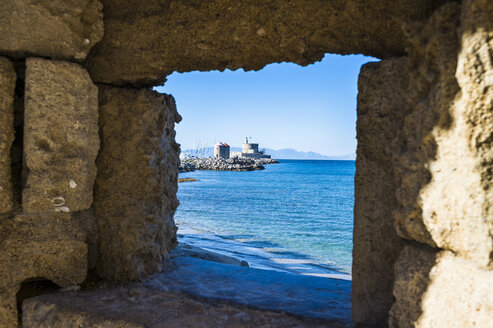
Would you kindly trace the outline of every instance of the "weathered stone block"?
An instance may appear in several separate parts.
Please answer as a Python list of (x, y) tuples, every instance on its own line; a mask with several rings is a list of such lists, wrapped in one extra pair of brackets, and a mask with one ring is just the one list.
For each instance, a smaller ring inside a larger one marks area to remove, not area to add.
[(456, 3), (449, 3), (436, 11), (427, 22), (407, 26), (407, 32), (409, 36), (409, 60), (407, 65), (409, 72), (409, 85), (406, 95), (407, 106), (406, 115), (400, 136), (401, 142), (394, 150), (395, 156), (395, 175), (398, 188), (396, 194), (399, 206), (395, 213), (396, 228), (400, 236), (428, 244), (434, 247), (436, 243), (423, 218), (423, 206), (420, 194), (423, 189), (431, 180), (431, 174), (429, 170), (429, 162), (436, 158), (437, 150), (437, 142), (433, 135), (433, 131), (440, 128), (447, 129), (450, 125), (450, 109), (459, 90), (455, 78), (455, 72), (459, 45), (456, 32), (460, 15), (460, 5)]
[(0, 321), (3, 327), (17, 327), (17, 314), (16, 295), (23, 281), (30, 279), (47, 279), (60, 286), (68, 286), (82, 283), (86, 277), (87, 269), (87, 247), (85, 241), (86, 237), (78, 222), (71, 218), (70, 214), (62, 213), (51, 213), (47, 215), (21, 215), (8, 219), (0, 220), (0, 282)]
[(101, 275), (109, 279), (122, 280), (135, 280), (152, 273), (160, 271), (165, 256), (176, 244), (176, 228), (174, 224), (173, 215), (178, 203), (176, 196), (177, 186), (177, 170), (179, 163), (179, 146), (175, 141), (174, 123), (181, 119), (177, 113), (174, 99), (170, 96), (147, 90), (128, 89), (100, 86), (100, 132), (102, 145), (97, 162), (98, 172), (95, 189), (95, 206), (99, 231), (99, 261), (98, 270)]
[(83, 60), (93, 45), (100, 41), (103, 35), (102, 4), (97, 0), (44, 1), (40, 0), (2, 0), (0, 7), (0, 52), (16, 57), (25, 57), (30, 55), (57, 58)]
[(11, 146), (14, 139), (14, 96), (16, 81), (16, 75), (13, 64), (6, 58), (0, 57), (0, 213), (4, 213), (12, 210), (13, 206), (13, 196), (11, 170)]
[(93, 186), (96, 174), (95, 160), (99, 149), (98, 122), (98, 89), (92, 82), (87, 72), (78, 64), (34, 58), (28, 58), (27, 63), (26, 74), (24, 144), (25, 160), (28, 171), (26, 185), (23, 191), (23, 208), (25, 212), (61, 211), (66, 212), (84, 210), (90, 208), (93, 198)]
[(352, 298), (353, 320), (359, 324), (382, 326), (386, 325), (388, 312), (393, 302), (392, 292), (394, 276), (394, 263), (403, 246), (403, 242), (397, 235), (393, 226), (393, 212), (397, 205), (393, 172), (393, 139), (398, 136), (402, 126), (405, 109), (405, 93), (407, 85), (407, 73), (406, 69), (407, 57), (365, 64), (361, 70), (358, 83), (357, 130), (358, 145), (357, 152), (355, 184), (355, 202), (353, 244), (353, 279)]
[(460, 30), (461, 50), (459, 54), (456, 75), (458, 85), (462, 91), (449, 111), (453, 122), (449, 129), (435, 129), (434, 134), (437, 141), (437, 158), (429, 164), (433, 179), (421, 195), (423, 202), (423, 218), (438, 246), (452, 251), (493, 270), (493, 82), (493, 2), (481, 0), (470, 0), (463, 3)]
[(389, 326), (403, 328), (410, 327), (448, 327), (452, 328), (475, 327), (490, 327), (493, 314), (493, 271), (484, 269), (472, 262), (462, 259), (448, 251), (440, 251), (424, 246), (409, 245), (403, 250), (396, 264), (396, 280), (394, 284), (394, 295), (396, 300), (390, 312)]
[(401, 28), (402, 23), (408, 20), (418, 20), (429, 16), (433, 9), (445, 1), (430, 1), (426, 0), (406, 1), (379, 0), (365, 1), (330, 1), (308, 0), (294, 1), (218, 0), (206, 1), (152, 0), (127, 2), (123, 6), (119, 0), (104, 0), (105, 32), (103, 40), (95, 46), (88, 58), (89, 71), (95, 82), (123, 85), (127, 84), (150, 85), (160, 84), (166, 76), (174, 71), (184, 72), (198, 70), (205, 71), (243, 68), (249, 70), (258, 70), (270, 63), (287, 61), (305, 65), (321, 60), (325, 53), (338, 53), (343, 54), (358, 53), (387, 58), (405, 53), (405, 38)]
[(404, 132), (405, 147), (398, 160), (399, 184), (398, 197), (401, 207), (396, 213), (396, 226), (401, 236), (457, 253), (486, 267), (491, 267), (493, 263), (493, 191), (491, 191), (493, 156), (492, 148), (493, 122), (493, 62), (491, 55), (493, 48), (493, 3), (486, 1), (467, 1), (463, 6), (461, 22), (461, 40), (457, 39), (461, 5), (452, 3), (438, 10), (426, 26), (410, 32), (413, 37), (410, 57), (411, 79), (408, 102), (416, 105), (407, 117)]
[[(457, 39), (454, 31), (457, 27), (460, 13), (458, 4), (450, 4), (441, 8), (434, 13), (428, 22), (418, 23), (407, 27), (409, 39), (409, 88), (406, 97), (409, 104), (402, 133), (401, 147), (395, 149), (396, 159), (395, 171), (398, 187), (397, 196), (400, 208), (395, 214), (397, 231), (403, 237), (436, 246), (422, 218), (422, 207), (419, 196), (421, 189), (430, 181), (431, 177), (428, 168), (428, 161), (436, 156), (436, 144), (431, 135), (434, 128), (440, 124), (440, 119), (446, 123), (451, 102), (457, 91), (454, 75), (458, 45)], [(446, 100), (443, 90), (450, 88), (449, 84), (455, 88)]]

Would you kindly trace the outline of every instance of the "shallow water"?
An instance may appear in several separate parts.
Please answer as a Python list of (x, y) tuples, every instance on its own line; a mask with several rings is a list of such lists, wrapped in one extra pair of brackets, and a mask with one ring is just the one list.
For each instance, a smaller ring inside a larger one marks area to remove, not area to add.
[(281, 160), (280, 164), (266, 165), (266, 170), (246, 172), (216, 171), (197, 171), (180, 174), (180, 177), (196, 178), (200, 181), (180, 183), (178, 194), (180, 205), (175, 215), (175, 219), (179, 228), (179, 240), (200, 247), (247, 260), (252, 267), (323, 276), (351, 274), (355, 161), (327, 161)]

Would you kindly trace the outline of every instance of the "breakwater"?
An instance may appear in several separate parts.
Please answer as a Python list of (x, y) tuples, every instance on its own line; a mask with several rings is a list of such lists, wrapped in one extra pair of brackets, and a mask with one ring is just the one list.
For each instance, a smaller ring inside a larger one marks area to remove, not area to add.
[(179, 167), (179, 172), (189, 172), (197, 170), (211, 170), (234, 171), (244, 171), (263, 170), (265, 164), (274, 164), (279, 163), (276, 159), (260, 158), (259, 159), (253, 158), (231, 158), (227, 159), (219, 158), (192, 158), (183, 160), (182, 160)]

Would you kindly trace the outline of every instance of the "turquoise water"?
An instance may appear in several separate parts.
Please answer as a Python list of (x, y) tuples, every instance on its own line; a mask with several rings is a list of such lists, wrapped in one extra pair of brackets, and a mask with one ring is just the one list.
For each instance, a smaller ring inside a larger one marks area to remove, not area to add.
[(280, 164), (266, 165), (266, 170), (246, 172), (218, 171), (198, 171), (179, 174), (181, 178), (186, 177), (200, 179), (195, 182), (180, 183), (178, 193), (180, 204), (175, 215), (180, 241), (215, 250), (226, 254), (230, 253), (246, 259), (252, 266), (319, 275), (334, 273), (351, 274), (355, 161), (280, 160)]

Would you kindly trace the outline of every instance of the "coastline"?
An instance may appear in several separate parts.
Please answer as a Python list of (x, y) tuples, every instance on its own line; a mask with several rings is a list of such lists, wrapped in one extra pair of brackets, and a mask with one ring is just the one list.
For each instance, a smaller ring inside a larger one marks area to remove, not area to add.
[[(303, 255), (285, 250), (256, 247), (240, 241), (231, 239), (192, 227), (187, 226), (177, 221), (178, 231), (178, 244), (183, 246), (177, 251), (182, 252), (183, 247), (203, 250), (218, 258), (230, 258), (235, 259), (238, 263), (228, 263), (239, 265), (243, 262), (247, 263), (249, 267), (253, 268), (307, 276), (346, 280), (352, 280), (352, 275), (338, 270), (329, 266), (315, 261)], [(219, 262), (229, 264), (226, 262), (217, 260)]]

